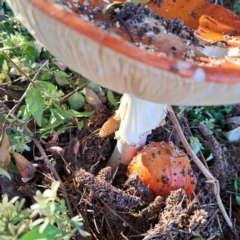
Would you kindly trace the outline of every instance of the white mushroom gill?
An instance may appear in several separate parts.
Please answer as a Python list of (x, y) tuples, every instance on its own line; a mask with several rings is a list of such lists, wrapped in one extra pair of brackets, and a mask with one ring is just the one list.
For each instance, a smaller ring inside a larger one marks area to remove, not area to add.
[(116, 117), (120, 118), (121, 122), (119, 130), (115, 133), (115, 137), (118, 141), (114, 151), (108, 163), (108, 165), (112, 167), (113, 171), (117, 168), (120, 163), (126, 165), (128, 165), (139, 149), (145, 144), (148, 134), (154, 129), (160, 125), (166, 117), (167, 109), (165, 104), (154, 103), (137, 98), (132, 95), (128, 94), (124, 94), (121, 100), (120, 108), (116, 112)]

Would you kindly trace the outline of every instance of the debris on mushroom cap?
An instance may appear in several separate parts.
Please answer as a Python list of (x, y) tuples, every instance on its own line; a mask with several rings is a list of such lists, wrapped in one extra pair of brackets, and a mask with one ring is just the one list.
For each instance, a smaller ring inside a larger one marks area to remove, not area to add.
[(154, 196), (164, 196), (168, 195), (172, 191), (181, 188), (185, 191), (188, 196), (191, 194), (195, 187), (196, 182), (196, 178), (193, 172), (188, 158), (186, 154), (176, 146), (174, 144), (165, 142), (153, 142), (144, 147), (133, 159), (128, 168), (128, 175), (135, 174), (139, 177), (139, 180), (153, 192)]
[[(228, 18), (233, 21), (234, 27), (229, 25), (225, 26), (224, 19), (219, 19), (220, 13), (215, 13), (211, 16), (209, 8), (213, 6), (208, 3), (203, 2), (201, 6), (198, 2), (197, 6), (191, 2), (190, 7), (183, 3), (180, 3), (181, 7), (181, 11), (177, 7), (180, 1), (169, 4), (169, 0), (162, 1), (160, 9), (154, 5), (150, 1), (145, 5), (136, 5), (132, 2), (126, 2), (121, 9), (117, 7), (108, 11), (108, 13), (103, 14), (100, 10), (101, 3), (96, 7), (91, 3), (87, 6), (83, 4), (81, 8), (78, 3), (78, 7), (73, 7), (76, 5), (70, 0), (64, 0), (65, 6), (78, 12), (85, 16), (84, 19), (96, 25), (109, 33), (119, 35), (125, 39), (131, 41), (136, 46), (147, 51), (164, 54), (168, 57), (173, 57), (182, 60), (190, 61), (198, 63), (202, 62), (206, 64), (210, 61), (199, 57), (212, 56), (224, 58), (226, 56), (235, 56), (239, 55), (238, 47), (240, 38), (236, 23), (240, 22), (231, 12)], [(221, 12), (226, 15), (225, 9), (217, 7), (215, 11)], [(198, 9), (202, 9), (202, 6), (206, 6), (207, 10), (203, 16), (203, 10)], [(216, 49), (216, 45), (225, 42), (221, 47)], [(234, 47), (234, 51), (230, 50)], [(83, 2), (79, 1), (80, 5)]]
[(198, 44), (198, 40), (194, 35), (193, 31), (190, 31), (179, 18), (173, 19), (167, 19), (166, 21), (160, 16), (153, 14), (150, 9), (146, 6), (145, 7), (140, 4), (136, 5), (132, 2), (126, 2), (122, 8), (111, 9), (108, 13), (102, 14), (100, 9), (90, 5), (86, 6), (83, 4), (84, 8), (75, 8), (70, 0), (64, 0), (65, 6), (75, 10), (76, 13), (81, 12), (81, 16), (85, 16), (83, 19), (112, 34), (119, 35), (125, 39), (131, 41), (136, 46), (149, 52), (165, 54), (169, 57), (174, 57), (183, 60), (205, 56), (194, 47)]

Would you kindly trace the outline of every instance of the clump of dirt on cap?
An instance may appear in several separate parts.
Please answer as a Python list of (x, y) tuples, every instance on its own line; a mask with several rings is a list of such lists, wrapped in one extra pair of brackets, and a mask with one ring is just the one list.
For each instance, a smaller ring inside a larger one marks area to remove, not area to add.
[(194, 35), (194, 34), (188, 27), (184, 26), (183, 21), (178, 18), (172, 19), (168, 19), (165, 21), (162, 17), (152, 13), (150, 9), (146, 6), (144, 7), (140, 4), (136, 5), (132, 2), (130, 2), (125, 4), (123, 8), (119, 8), (113, 9), (110, 13), (110, 17), (116, 21), (120, 21), (120, 23), (124, 22), (124, 23), (129, 30), (131, 30), (132, 34), (140, 36), (143, 40), (144, 37), (153, 36), (153, 37), (149, 39), (150, 43), (154, 42), (154, 35), (155, 37), (160, 33), (171, 33), (178, 36), (183, 39), (188, 43), (198, 44), (198, 39)]

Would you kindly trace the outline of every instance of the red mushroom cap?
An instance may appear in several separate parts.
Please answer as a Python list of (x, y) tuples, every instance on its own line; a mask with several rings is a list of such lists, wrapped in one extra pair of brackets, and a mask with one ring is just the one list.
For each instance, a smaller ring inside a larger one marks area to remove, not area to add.
[(155, 197), (159, 195), (164, 196), (168, 195), (170, 191), (175, 190), (181, 188), (185, 191), (188, 196), (191, 194), (195, 187), (196, 179), (194, 175), (188, 158), (186, 154), (176, 146), (172, 143), (160, 142), (153, 142), (144, 147), (134, 158), (128, 167), (128, 175), (133, 174), (137, 174), (140, 180), (144, 185), (149, 187)]

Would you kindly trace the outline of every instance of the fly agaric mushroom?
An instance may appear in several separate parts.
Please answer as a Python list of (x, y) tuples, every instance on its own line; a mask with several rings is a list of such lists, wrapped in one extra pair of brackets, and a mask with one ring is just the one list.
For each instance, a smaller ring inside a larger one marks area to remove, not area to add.
[[(100, 20), (104, 23), (97, 26), (94, 17), (102, 13), (97, 10), (105, 6), (106, 2), (97, 0), (59, 0), (59, 2), (67, 2), (71, 8), (66, 11), (64, 7), (47, 0), (6, 0), (12, 9), (32, 35), (37, 39), (61, 61), (75, 71), (80, 73), (90, 80), (102, 86), (120, 93), (130, 94), (128, 100), (133, 99), (132, 104), (126, 104), (124, 116), (129, 116), (127, 109), (131, 111), (140, 100), (149, 101), (149, 107), (155, 103), (182, 105), (207, 105), (236, 103), (240, 101), (239, 49), (240, 45), (240, 18), (222, 7), (209, 3), (204, 0), (193, 1), (185, 0), (178, 1), (166, 0), (158, 1), (158, 3), (146, 3), (149, 9), (162, 15), (165, 19), (178, 17), (183, 20), (184, 24), (196, 32), (196, 37), (201, 38), (200, 44), (203, 48), (202, 53), (192, 55), (192, 50), (185, 45), (189, 43), (179, 44), (177, 49), (173, 44), (183, 41), (173, 35), (163, 36), (162, 32), (157, 42), (160, 50), (156, 52), (143, 50), (131, 42), (131, 37), (124, 21), (113, 21), (108, 14), (102, 15)], [(142, 111), (148, 115), (148, 110), (153, 111), (151, 107), (134, 112), (140, 114), (132, 119), (125, 118), (121, 123), (127, 126), (138, 125), (138, 129), (147, 124), (142, 122), (143, 116)], [(124, 147), (118, 150), (118, 158), (127, 147), (136, 152), (127, 142)], [(105, 31), (103, 27), (112, 23), (112, 32)], [(135, 133), (129, 128), (129, 134), (135, 135), (135, 139), (139, 139), (139, 132)], [(220, 57), (214, 57), (216, 51), (221, 53)], [(204, 49), (210, 49), (206, 56), (204, 53)], [(153, 122), (158, 113), (154, 111)], [(180, 54), (173, 55), (176, 49)], [(138, 36), (137, 40), (141, 43), (142, 39)], [(164, 44), (161, 48), (161, 38)], [(232, 226), (228, 218), (228, 225)], [(77, 8), (80, 12), (74, 13)], [(190, 49), (190, 58), (187, 53)], [(132, 125), (130, 121), (136, 121)], [(226, 220), (226, 211), (224, 216)], [(159, 10), (159, 2), (161, 7)]]
[[(166, 115), (165, 103), (180, 105), (205, 105), (237, 103), (240, 99), (239, 91), (240, 87), (239, 62), (231, 54), (236, 55), (240, 45), (240, 18), (224, 8), (208, 3), (203, 0), (192, 2), (165, 0), (161, 1), (161, 9), (153, 2), (145, 4), (156, 14), (161, 14), (165, 19), (178, 17), (183, 20), (185, 25), (196, 31), (196, 36), (201, 37), (200, 45), (207, 45), (203, 48), (202, 53), (194, 50), (194, 55), (198, 52), (197, 58), (188, 58), (184, 51), (192, 51), (194, 47), (190, 48), (179, 38), (172, 34), (161, 32), (155, 43), (160, 50), (156, 53), (144, 50), (131, 44), (129, 34), (124, 26), (119, 27), (107, 14), (101, 15), (97, 9), (105, 5), (105, 1), (84, 0), (75, 1), (69, 0), (62, 1), (34, 0), (6, 0), (33, 36), (37, 39), (58, 58), (72, 69), (80, 73), (92, 81), (117, 92), (124, 93), (118, 113), (121, 118), (120, 128), (116, 135), (119, 140), (110, 164), (116, 166), (119, 162), (128, 163), (145, 142), (145, 135), (158, 126)], [(97, 20), (93, 19), (100, 14), (101, 22), (111, 23), (113, 31), (110, 33), (97, 26)], [(217, 58), (205, 56), (206, 48), (209, 56), (212, 52), (224, 49), (224, 53), (232, 53), (225, 58)], [(65, 2), (69, 7), (67, 12), (64, 7), (52, 2)], [(220, 47), (214, 45), (211, 40), (215, 41), (215, 45), (223, 41), (227, 44)], [(134, 35), (135, 39), (140, 42), (145, 40)], [(91, 19), (91, 13), (95, 16), (91, 21), (85, 19)], [(78, 8), (78, 14), (73, 13)], [(179, 54), (174, 55), (175, 49)], [(167, 51), (171, 52), (170, 57)], [(82, 13), (80, 9), (85, 9)]]
[(172, 143), (160, 142), (154, 142), (143, 147), (138, 153), (131, 162), (128, 167), (128, 175), (137, 175), (139, 180), (145, 186), (149, 186), (149, 189), (152, 191), (154, 196), (167, 196), (172, 190), (176, 190), (182, 188), (188, 196), (191, 194), (195, 187), (196, 179), (194, 175), (187, 155), (176, 146)]

